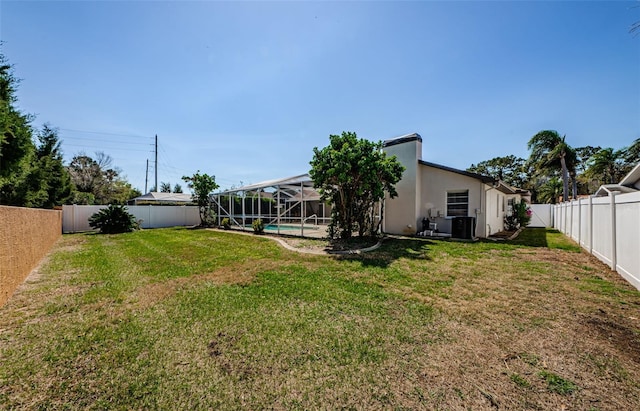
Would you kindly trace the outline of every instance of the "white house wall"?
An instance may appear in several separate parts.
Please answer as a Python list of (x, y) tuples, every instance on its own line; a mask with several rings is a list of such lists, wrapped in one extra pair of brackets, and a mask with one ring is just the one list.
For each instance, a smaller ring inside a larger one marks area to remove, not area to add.
[(487, 186), (486, 196), (485, 225), (485, 237), (503, 230), (504, 226), (504, 218), (506, 214), (507, 206), (507, 196), (503, 193), (495, 189), (491, 188), (491, 186)]
[(395, 186), (398, 196), (393, 199), (387, 198), (385, 201), (385, 210), (384, 231), (388, 233), (410, 235), (414, 234), (418, 231), (420, 218), (417, 212), (419, 208), (420, 194), (420, 176), (417, 171), (418, 165), (422, 150), (422, 142), (416, 139), (416, 140), (388, 146), (383, 149), (390, 156), (396, 155), (398, 160), (405, 168), (401, 180)]
[(421, 183), (419, 212), (418, 215), (420, 220), (424, 217), (428, 217), (433, 221), (438, 223), (438, 229), (443, 232), (451, 232), (451, 218), (447, 218), (446, 214), (447, 206), (447, 192), (468, 190), (469, 194), (468, 216), (476, 217), (476, 236), (485, 236), (484, 226), (486, 225), (482, 205), (483, 192), (485, 184), (475, 178), (429, 166), (424, 164), (420, 164)]

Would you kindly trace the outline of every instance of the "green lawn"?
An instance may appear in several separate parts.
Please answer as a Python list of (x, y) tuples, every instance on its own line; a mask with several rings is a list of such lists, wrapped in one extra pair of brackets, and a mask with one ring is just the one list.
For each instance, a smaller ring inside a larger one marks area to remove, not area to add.
[(493, 409), (640, 409), (640, 293), (556, 231), (529, 228), (514, 242), (457, 243), (410, 239), (387, 240), (377, 252), (341, 258), (294, 253), (265, 238), (206, 230), (158, 229), (119, 235), (66, 234), (40, 269), (0, 312), (0, 409)]

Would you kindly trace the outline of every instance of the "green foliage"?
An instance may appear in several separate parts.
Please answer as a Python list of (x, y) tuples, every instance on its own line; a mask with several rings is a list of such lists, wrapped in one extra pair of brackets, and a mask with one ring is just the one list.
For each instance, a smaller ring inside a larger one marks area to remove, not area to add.
[(543, 370), (538, 374), (547, 384), (549, 391), (564, 395), (570, 394), (577, 390), (578, 386), (574, 383), (570, 381), (565, 379), (558, 375), (554, 373)]
[(71, 161), (68, 167), (72, 182), (75, 186), (77, 191), (88, 194), (79, 196), (83, 199), (89, 199), (93, 198), (93, 204), (124, 204), (128, 200), (137, 196), (141, 195), (140, 191), (134, 188), (125, 179), (120, 176), (120, 170), (112, 165), (113, 162), (111, 157), (102, 152), (96, 152), (95, 159), (83, 153), (76, 155)]
[(263, 219), (258, 218), (252, 222), (252, 227), (254, 231), (255, 234), (263, 234), (264, 232), (264, 224), (262, 220)]
[(516, 373), (512, 373), (510, 376), (510, 380), (516, 384), (518, 386), (522, 388), (526, 388), (530, 387), (530, 382), (520, 375)]
[(89, 219), (89, 224), (92, 228), (100, 230), (100, 233), (107, 234), (111, 234), (129, 232), (138, 229), (139, 226), (134, 216), (127, 211), (127, 207), (122, 205), (111, 205), (93, 214)]
[(171, 184), (169, 183), (161, 182), (160, 187), (160, 192), (166, 193), (170, 193), (171, 191)]
[(539, 203), (545, 203), (556, 204), (559, 200), (563, 190), (563, 184), (561, 180), (556, 177), (552, 177), (539, 187), (538, 192), (537, 199)]
[(21, 206), (24, 202), (25, 191), (24, 186), (25, 180), (30, 170), (31, 162), (35, 153), (35, 149), (32, 139), (32, 130), (31, 126), (32, 116), (22, 113), (15, 105), (16, 101), (15, 92), (18, 81), (14, 76), (12, 68), (4, 56), (0, 53), (0, 204)]
[(222, 219), (221, 224), (222, 227), (227, 230), (231, 228), (230, 218), (226, 217)]
[(526, 160), (512, 155), (502, 157), (497, 157), (490, 160), (480, 162), (476, 165), (472, 164), (467, 170), (468, 171), (483, 175), (492, 177), (502, 181), (514, 187), (525, 188), (527, 181), (527, 171), (525, 166)]
[(177, 183), (176, 183), (173, 189), (173, 192), (176, 193), (183, 193), (183, 190), (181, 185)]
[(628, 167), (632, 167), (636, 164), (640, 163), (640, 138), (637, 138), (629, 147), (622, 149), (624, 159)]
[[(566, 201), (569, 197), (569, 177), (571, 174), (575, 178), (577, 159), (576, 151), (565, 142), (566, 135), (561, 137), (557, 131), (553, 130), (544, 130), (539, 132), (530, 139), (527, 146), (531, 153), (528, 161), (537, 171), (538, 175), (550, 176), (560, 170), (563, 183), (563, 199)], [(574, 198), (576, 193), (574, 189)]]
[(612, 184), (621, 180), (624, 175), (624, 168), (623, 151), (616, 151), (612, 148), (603, 148), (595, 153), (589, 158), (588, 167), (585, 172), (585, 175), (589, 178), (595, 179), (600, 184)]
[(23, 188), (24, 192), (23, 197), (24, 201), (22, 205), (29, 207), (50, 208), (64, 204), (73, 196), (73, 187), (70, 176), (64, 164), (56, 129), (52, 128), (48, 125), (44, 125), (43, 129), (37, 135), (39, 143), (32, 161), (31, 167), (24, 181)]
[(200, 174), (199, 170), (192, 176), (183, 176), (182, 178), (187, 184), (192, 191), (194, 200), (197, 204), (199, 208), (201, 222), (201, 226), (212, 226), (215, 221), (215, 213), (209, 197), (212, 192), (219, 187), (215, 180), (215, 176), (210, 176), (206, 173)]
[(520, 203), (515, 203), (512, 210), (508, 213), (504, 220), (505, 228), (507, 230), (516, 230), (522, 227), (526, 227), (529, 223), (531, 219), (531, 211), (527, 204), (524, 200), (521, 200)]
[(72, 186), (69, 175), (63, 164), (63, 159), (56, 130), (47, 124), (36, 134), (38, 145), (33, 144), (34, 134), (31, 124), (33, 117), (22, 113), (16, 108), (15, 88), (18, 82), (4, 56), (0, 55), (0, 204), (31, 207), (48, 208), (63, 204), (72, 194)]
[(359, 236), (378, 234), (380, 222), (376, 224), (374, 220), (374, 205), (385, 197), (386, 192), (392, 198), (398, 195), (394, 186), (400, 179), (405, 168), (394, 157), (388, 157), (382, 150), (382, 142), (374, 143), (364, 139), (358, 139), (355, 132), (344, 132), (340, 135), (330, 135), (330, 145), (322, 149), (314, 148), (314, 156), (311, 162), (310, 174), (315, 186), (321, 194), (323, 201), (329, 201), (332, 205), (332, 219), (329, 229), (330, 238), (350, 238), (357, 229)]

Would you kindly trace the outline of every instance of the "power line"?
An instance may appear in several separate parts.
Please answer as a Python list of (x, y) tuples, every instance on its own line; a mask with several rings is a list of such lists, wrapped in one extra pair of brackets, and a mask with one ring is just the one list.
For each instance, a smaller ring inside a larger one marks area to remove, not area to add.
[(106, 147), (103, 147), (92, 145), (68, 144), (63, 144), (63, 146), (68, 147), (77, 147), (90, 148), (96, 150), (104, 149), (113, 150), (127, 151), (148, 152), (152, 152), (152, 150), (135, 149), (129, 148)]
[(153, 139), (153, 137), (149, 136), (145, 136), (129, 134), (124, 134), (107, 132), (93, 131), (79, 130), (73, 129), (59, 128), (59, 130), (64, 131), (76, 132), (80, 133), (95, 134), (109, 135), (125, 137), (142, 138), (149, 139)]
[(96, 141), (106, 143), (124, 144), (135, 145), (148, 145), (150, 146), (154, 144), (150, 143), (144, 143), (125, 141), (106, 140), (97, 138), (81, 137), (67, 136), (63, 136), (62, 139), (65, 140), (70, 139), (74, 140), (89, 141)]

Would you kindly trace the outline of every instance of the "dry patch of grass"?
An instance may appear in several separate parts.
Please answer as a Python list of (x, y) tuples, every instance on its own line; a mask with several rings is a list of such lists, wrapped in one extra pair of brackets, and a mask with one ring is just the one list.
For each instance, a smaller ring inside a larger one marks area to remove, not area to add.
[(263, 238), (202, 230), (147, 230), (120, 236), (66, 235), (42, 270), (41, 280), (26, 285), (0, 313), (0, 408), (137, 409), (171, 408), (218, 409), (258, 408), (291, 409), (345, 408), (354, 409), (552, 409), (601, 410), (640, 409), (640, 294), (609, 269), (562, 239), (556, 232), (524, 232), (531, 243), (459, 243), (395, 238), (373, 253), (335, 258), (292, 253)]

